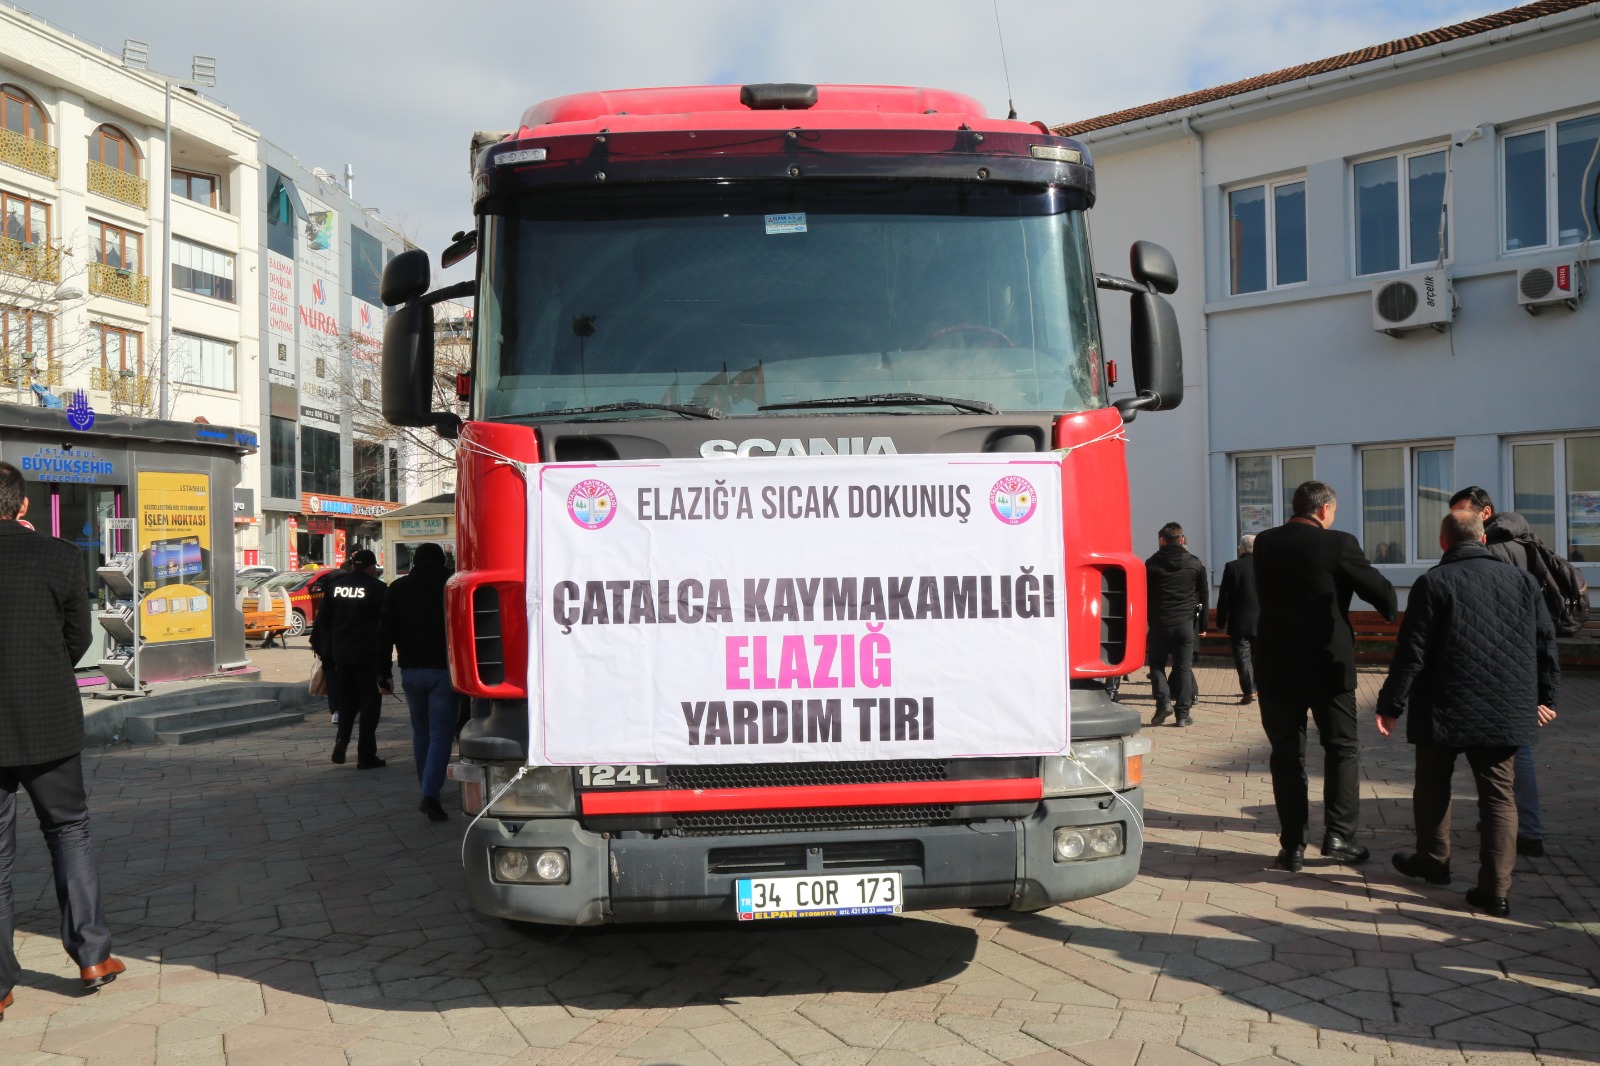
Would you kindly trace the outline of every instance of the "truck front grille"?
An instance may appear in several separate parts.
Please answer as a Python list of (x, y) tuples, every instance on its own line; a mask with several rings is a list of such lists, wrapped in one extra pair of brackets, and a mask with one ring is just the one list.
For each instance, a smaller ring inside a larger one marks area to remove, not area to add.
[(717, 789), (935, 781), (949, 780), (950, 765), (948, 760), (884, 760), (882, 761), (731, 765), (672, 766), (666, 767), (667, 787), (677, 789)]
[(794, 809), (744, 812), (677, 814), (673, 818), (678, 835), (689, 837), (794, 831), (916, 827), (952, 820), (956, 809), (949, 805), (920, 805), (916, 806)]

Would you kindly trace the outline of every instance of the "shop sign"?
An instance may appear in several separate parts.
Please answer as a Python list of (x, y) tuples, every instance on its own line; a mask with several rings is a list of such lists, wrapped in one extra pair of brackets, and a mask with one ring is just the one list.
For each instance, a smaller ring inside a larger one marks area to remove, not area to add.
[(394, 502), (309, 494), (302, 494), (302, 511), (309, 515), (323, 514), (356, 517), (380, 517), (390, 511), (397, 509), (402, 505)]
[(399, 537), (421, 537), (444, 536), (446, 532), (446, 520), (440, 516), (435, 518), (407, 518), (399, 520)]
[(310, 516), (307, 522), (307, 532), (314, 535), (332, 534), (335, 530), (334, 518), (326, 516)]
[(140, 472), (137, 476), (138, 572), (144, 594), (139, 603), (141, 636), (148, 644), (207, 639), (212, 638), (210, 477), (202, 474)]
[(82, 446), (40, 445), (12, 441), (6, 443), (0, 453), (20, 470), (26, 480), (40, 482), (95, 484), (120, 484), (126, 482), (125, 453), (121, 449), (103, 451)]
[(298, 528), (298, 518), (292, 515), (287, 518), (288, 540), (288, 570), (294, 571), (299, 569), (299, 557), (297, 540)]

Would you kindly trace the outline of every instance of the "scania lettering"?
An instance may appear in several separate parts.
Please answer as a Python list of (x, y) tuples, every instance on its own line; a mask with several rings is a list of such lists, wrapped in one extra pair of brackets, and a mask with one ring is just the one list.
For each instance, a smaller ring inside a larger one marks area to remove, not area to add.
[[(1035, 123), (989, 118), (975, 100), (953, 92), (899, 87), (758, 84), (585, 93), (535, 104), (512, 131), (473, 136), (473, 225), (440, 256), (446, 267), (476, 255), (474, 279), (431, 290), (428, 255), (408, 250), (384, 270), (383, 410), (388, 421), (457, 439), (457, 570), (446, 588), (452, 682), (473, 701), (451, 776), (461, 785), (466, 896), (477, 910), (514, 920), (575, 925), (696, 919), (801, 920), (942, 907), (1042, 908), (1127, 885), (1140, 865), (1143, 752), (1137, 713), (1110, 700), (1105, 684), (1144, 660), (1144, 568), (1131, 549), (1125, 439), (1136, 413), (1174, 407), (1183, 396), (1172, 256), (1147, 241), (1133, 244), (1127, 279), (1094, 271), (1085, 220), (1097, 193), (1088, 149)], [(474, 298), (470, 370), (457, 378), (458, 408), (435, 411), (434, 306)], [(1132, 395), (1112, 401), (1117, 366), (1102, 349), (1097, 288), (1130, 300)]]

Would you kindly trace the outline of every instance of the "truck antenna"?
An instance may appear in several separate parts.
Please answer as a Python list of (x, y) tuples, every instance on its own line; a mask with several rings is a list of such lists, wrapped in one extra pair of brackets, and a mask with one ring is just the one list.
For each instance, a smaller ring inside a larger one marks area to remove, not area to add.
[(1018, 116), (1015, 106), (1009, 74), (1009, 68), (1004, 43), (1003, 30), (998, 10), (998, 0), (992, 0), (993, 5), (1005, 79), (1007, 87), (1008, 101), (1008, 119), (1016, 120)]

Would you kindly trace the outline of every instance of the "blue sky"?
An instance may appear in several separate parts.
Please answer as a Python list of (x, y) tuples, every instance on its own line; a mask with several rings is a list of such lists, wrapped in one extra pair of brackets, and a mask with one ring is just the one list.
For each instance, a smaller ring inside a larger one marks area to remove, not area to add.
[[(183, 72), (194, 52), (217, 57), (220, 78), (212, 95), (302, 162), (337, 173), (354, 164), (357, 195), (434, 252), (470, 220), (466, 147), (472, 130), (511, 128), (525, 107), (541, 99), (584, 90), (654, 85), (758, 81), (856, 82), (936, 86), (973, 94), (994, 114), (1005, 114), (1007, 94), (992, 0), (812, 0), (784, 5), (765, 0), (580, 0), (457, 0), (449, 4), (411, 0), (283, 0), (251, 6), (207, 0), (30, 0), (22, 7), (116, 53), (128, 36), (150, 43), (152, 68)], [(1339, 53), (1502, 9), (1509, 4), (1441, 0), (1314, 2), (1303, 0), (1161, 0), (1109, 5), (1077, 0), (997, 0), (1014, 96), (1021, 118), (1059, 124)]]

